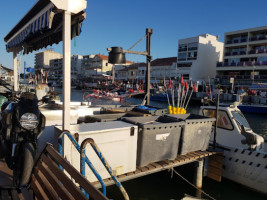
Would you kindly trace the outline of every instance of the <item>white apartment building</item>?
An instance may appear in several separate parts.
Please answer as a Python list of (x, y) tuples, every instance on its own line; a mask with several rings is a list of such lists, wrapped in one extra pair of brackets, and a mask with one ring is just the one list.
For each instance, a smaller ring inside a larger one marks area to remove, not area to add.
[(228, 32), (224, 33), (225, 38), (224, 53), (223, 62), (218, 62), (216, 70), (217, 72), (217, 82), (225, 86), (230, 85), (230, 77), (233, 77), (235, 81), (235, 86), (250, 86), (253, 82), (267, 83), (267, 26), (260, 27), (247, 29)]
[(53, 59), (59, 59), (63, 58), (63, 55), (59, 53), (55, 52), (51, 50), (47, 50), (45, 51), (39, 52), (35, 54), (35, 63), (34, 68), (36, 73), (42, 69), (47, 72), (50, 67), (50, 61)]
[(222, 61), (223, 55), (223, 48), (224, 44), (218, 41), (218, 37), (208, 34), (202, 34), (195, 37), (188, 38), (184, 39), (180, 39), (178, 42), (178, 48), (177, 67), (178, 73), (187, 79), (191, 79), (194, 81), (200, 81), (208, 78), (213, 79), (216, 75), (216, 64), (218, 61)]
[[(63, 79), (63, 59), (61, 58), (59, 59), (54, 59), (50, 60), (49, 78), (49, 80), (53, 80), (57, 81)], [(81, 73), (81, 68), (82, 60), (83, 56), (81, 55), (72, 55), (71, 58), (71, 79), (75, 80), (76, 79), (81, 76), (82, 71)]]

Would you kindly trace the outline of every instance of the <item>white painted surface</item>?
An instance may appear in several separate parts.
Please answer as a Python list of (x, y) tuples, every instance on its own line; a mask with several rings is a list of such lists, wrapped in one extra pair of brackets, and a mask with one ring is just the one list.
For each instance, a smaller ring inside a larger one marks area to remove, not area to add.
[[(101, 151), (113, 170), (115, 170), (117, 175), (128, 173), (136, 170), (137, 137), (137, 126), (127, 123), (119, 121), (113, 121), (115, 122), (94, 123), (74, 125), (69, 126), (72, 134), (79, 132), (79, 144), (81, 145), (82, 141), (87, 138), (93, 138), (96, 143), (99, 147)], [(80, 155), (75, 148), (68, 139), (65, 135), (63, 145), (64, 157), (80, 172)], [(93, 150), (89, 144), (86, 149), (86, 154), (95, 167), (98, 171), (103, 179), (110, 177), (106, 170)], [(86, 176), (88, 180), (93, 182), (97, 180), (87, 165), (86, 167)], [(56, 126), (55, 129), (55, 135), (61, 132), (63, 126)], [(134, 135), (131, 137), (130, 132), (131, 127), (134, 127)]]
[(64, 11), (63, 18), (63, 33), (62, 31), (63, 37), (63, 86), (63, 124), (64, 130), (68, 130), (70, 126), (70, 107), (71, 79), (71, 58), (70, 60), (71, 54), (71, 13), (66, 11)]
[(17, 53), (15, 52), (13, 52), (13, 68), (14, 72), (13, 70), (14, 74), (14, 91), (18, 91), (18, 68), (17, 63), (18, 65), (17, 60)]
[(223, 55), (223, 49), (224, 45), (221, 41), (220, 43), (215, 36), (208, 34), (203, 34), (198, 36), (179, 40), (178, 49), (180, 44), (181, 45), (186, 45), (194, 43), (197, 43), (197, 50), (181, 52), (178, 51), (178, 56), (179, 58), (179, 53), (184, 53), (188, 54), (190, 52), (197, 52), (197, 56), (196, 60), (188, 60), (188, 58), (184, 61), (177, 61), (177, 64), (189, 63), (193, 63), (191, 67), (177, 67), (179, 75), (180, 74), (189, 74), (189, 78), (192, 78), (193, 81), (199, 81), (210, 78), (211, 79), (215, 78), (216, 74), (216, 65), (218, 61), (222, 61)]

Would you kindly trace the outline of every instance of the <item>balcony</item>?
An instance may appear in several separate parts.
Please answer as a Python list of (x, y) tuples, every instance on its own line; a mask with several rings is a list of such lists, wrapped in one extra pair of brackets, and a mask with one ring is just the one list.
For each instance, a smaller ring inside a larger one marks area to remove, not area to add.
[(242, 55), (246, 55), (246, 51), (242, 51), (236, 52), (237, 51), (233, 52), (226, 52), (224, 56), (233, 56)]
[(194, 51), (198, 49), (197, 47), (190, 47), (189, 46), (188, 51)]
[(235, 67), (245, 66), (243, 67), (249, 66), (247, 67), (256, 66), (267, 66), (267, 61), (249, 61), (245, 62), (237, 62), (239, 63), (231, 62), (232, 63), (224, 62), (217, 62), (217, 65), (215, 66), (220, 67), (233, 67), (237, 66)]
[(250, 54), (258, 54), (267, 53), (267, 49), (252, 49), (254, 50), (250, 50), (249, 53)]
[(227, 39), (226, 44), (234, 44), (243, 43), (248, 41), (247, 38), (238, 38), (240, 39), (236, 39), (228, 40)]
[(259, 35), (251, 37), (250, 36), (250, 41), (254, 41), (267, 40), (267, 35)]
[(231, 77), (234, 77), (234, 84), (237, 85), (250, 85), (254, 82), (255, 83), (267, 83), (267, 76), (265, 75), (255, 75), (254, 77), (250, 75), (217, 75), (216, 78), (216, 84), (221, 83), (219, 84), (226, 85), (231, 85), (231, 83), (229, 81)]

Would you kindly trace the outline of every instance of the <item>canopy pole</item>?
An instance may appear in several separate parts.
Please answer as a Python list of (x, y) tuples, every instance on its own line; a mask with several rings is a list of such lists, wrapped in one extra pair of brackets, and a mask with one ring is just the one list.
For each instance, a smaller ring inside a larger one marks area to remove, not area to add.
[(17, 57), (17, 53), (15, 50), (13, 53), (13, 71), (14, 75), (13, 73), (14, 79), (14, 91), (18, 91), (18, 66)]
[(70, 126), (70, 106), (71, 80), (71, 71), (70, 73), (71, 67), (71, 59), (70, 61), (71, 53), (71, 13), (67, 11), (64, 11), (63, 16), (63, 33), (62, 31), (63, 37), (63, 86), (63, 130), (69, 130)]

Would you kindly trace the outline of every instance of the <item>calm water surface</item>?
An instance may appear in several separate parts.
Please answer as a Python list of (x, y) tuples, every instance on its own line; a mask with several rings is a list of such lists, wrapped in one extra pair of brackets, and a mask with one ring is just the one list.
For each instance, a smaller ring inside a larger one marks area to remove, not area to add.
[[(195, 189), (179, 177), (174, 174), (171, 177), (171, 172), (165, 171), (122, 183), (131, 199), (136, 200), (166, 200), (173, 199), (177, 200), (183, 198), (184, 194), (195, 195)], [(208, 178), (203, 178), (203, 190), (217, 200), (267, 200), (267, 196), (249, 189), (231, 181), (224, 179), (219, 183)], [(245, 116), (255, 132), (261, 134), (267, 134), (267, 115), (245, 114)], [(189, 180), (192, 181), (192, 176), (194, 172), (194, 169), (192, 165), (185, 165), (174, 169), (180, 173)], [(115, 199), (123, 199), (118, 189), (114, 186), (107, 187), (107, 197)], [(83, 92), (79, 90), (72, 90), (71, 98), (73, 102), (82, 100)], [(92, 105), (117, 104), (121, 104), (121, 102), (116, 102), (98, 99), (92, 99)], [(133, 98), (125, 100), (124, 104), (132, 103), (130, 104), (141, 104), (142, 99)], [(190, 113), (198, 114), (199, 110), (199, 106), (195, 105), (190, 105), (188, 109)], [(168, 103), (162, 102), (157, 102), (151, 101), (151, 105), (166, 108)], [(203, 195), (202, 198), (209, 199), (207, 196)]]

